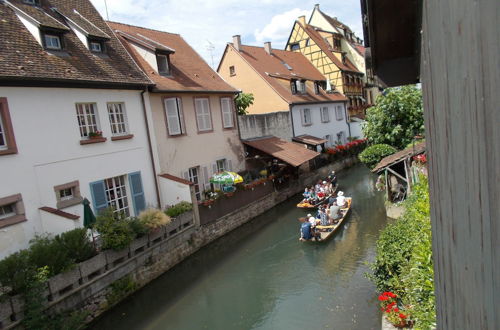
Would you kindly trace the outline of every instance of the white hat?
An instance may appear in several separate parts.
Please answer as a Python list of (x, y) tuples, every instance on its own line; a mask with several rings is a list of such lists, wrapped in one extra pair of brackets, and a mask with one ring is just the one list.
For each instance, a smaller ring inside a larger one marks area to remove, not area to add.
[(322, 184), (326, 184), (326, 181), (323, 181)]
[(313, 215), (309, 214), (308, 213), (307, 217), (311, 217)]
[(344, 195), (343, 191), (339, 191), (337, 195), (339, 196), (343, 196)]

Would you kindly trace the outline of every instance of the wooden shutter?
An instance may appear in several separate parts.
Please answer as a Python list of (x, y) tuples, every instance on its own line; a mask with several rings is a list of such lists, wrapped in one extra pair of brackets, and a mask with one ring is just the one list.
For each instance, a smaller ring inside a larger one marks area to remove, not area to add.
[(143, 210), (144, 210), (146, 206), (145, 199), (142, 182), (141, 176), (140, 172), (129, 173), (129, 183), (131, 191), (131, 195), (136, 216)]
[(168, 98), (164, 100), (168, 131), (170, 135), (177, 135), (182, 134), (181, 120), (178, 106), (178, 102), (177, 98)]
[(223, 127), (225, 128), (229, 128), (234, 126), (233, 122), (233, 118), (231, 108), (231, 99), (229, 98), (221, 98), (221, 107), (222, 111)]
[(182, 171), (181, 173), (181, 177), (185, 179), (186, 180), (190, 181), (189, 175), (189, 171)]
[(209, 180), (210, 178), (207, 165), (202, 167), (203, 177), (203, 186), (204, 190), (209, 190), (210, 188), (210, 184)]
[(105, 185), (103, 180), (94, 182), (89, 183), (91, 192), (93, 208), (97, 216), (100, 212), (108, 207), (108, 203), (107, 201), (105, 189)]

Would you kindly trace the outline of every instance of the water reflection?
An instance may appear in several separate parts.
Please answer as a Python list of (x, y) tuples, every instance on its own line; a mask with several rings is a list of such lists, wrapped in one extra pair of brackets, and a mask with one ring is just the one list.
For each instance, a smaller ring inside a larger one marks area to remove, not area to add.
[(93, 325), (93, 329), (304, 329), (332, 328), (337, 329), (376, 329), (380, 327), (380, 315), (377, 305), (374, 287), (363, 275), (367, 270), (366, 261), (373, 259), (375, 241), (386, 222), (382, 196), (373, 189), (373, 176), (361, 165), (339, 174), (339, 179), (346, 194), (354, 197), (353, 209), (346, 224), (333, 239), (323, 244), (305, 244), (298, 241), (299, 224), (296, 219), (308, 213), (295, 207), (300, 195), (287, 201), (207, 247), (156, 280), (105, 315)]

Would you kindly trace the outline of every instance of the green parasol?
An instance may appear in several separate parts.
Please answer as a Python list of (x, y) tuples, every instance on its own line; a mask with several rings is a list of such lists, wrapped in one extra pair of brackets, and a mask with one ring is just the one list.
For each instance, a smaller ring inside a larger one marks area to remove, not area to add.
[(210, 183), (219, 184), (234, 184), (243, 182), (243, 178), (241, 176), (234, 172), (227, 171), (223, 171), (215, 174), (209, 179)]
[(85, 198), (82, 203), (84, 205), (83, 224), (85, 228), (92, 228), (96, 220), (95, 216), (90, 206), (90, 203), (87, 198)]

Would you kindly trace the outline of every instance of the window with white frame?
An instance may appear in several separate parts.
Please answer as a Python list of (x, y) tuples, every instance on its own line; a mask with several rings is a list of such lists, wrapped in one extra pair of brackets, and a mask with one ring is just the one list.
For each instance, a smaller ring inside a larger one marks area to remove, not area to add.
[(59, 185), (53, 187), (56, 195), (56, 204), (58, 209), (60, 209), (79, 204), (81, 203), (83, 199), (80, 193), (79, 182), (78, 180), (74, 181)]
[(113, 208), (115, 213), (123, 212), (126, 217), (130, 216), (129, 203), (127, 195), (126, 184), (126, 180), (124, 175), (110, 178), (104, 180), (106, 197), (108, 206)]
[(336, 120), (338, 121), (343, 120), (343, 110), (342, 106), (338, 105), (337, 107), (336, 105)]
[(321, 107), (321, 120), (324, 124), (325, 123), (330, 121), (329, 114), (329, 108), (327, 107)]
[(216, 161), (216, 168), (217, 172), (221, 172), (227, 170), (227, 163), (226, 159), (221, 159)]
[(228, 97), (224, 97), (226, 98), (221, 98), (221, 108), (222, 114), (223, 128), (230, 128), (234, 127), (233, 117), (232, 104), (232, 99)]
[(93, 52), (99, 53), (103, 52), (103, 47), (101, 42), (97, 41), (90, 41), (89, 44), (89, 49)]
[(59, 197), (61, 201), (66, 201), (74, 198), (74, 195), (73, 188), (64, 188), (66, 189), (61, 189), (59, 192)]
[(303, 108), (305, 109), (301, 109), (301, 119), (302, 125), (306, 126), (312, 124), (311, 112), (309, 108)]
[(77, 117), (81, 138), (87, 138), (91, 132), (99, 132), (99, 125), (97, 113), (97, 107), (95, 103), (80, 103), (76, 105)]
[(3, 150), (8, 148), (4, 125), (2, 121), (2, 117), (0, 112), (0, 150)]
[(108, 103), (107, 106), (112, 135), (116, 136), (119, 135), (124, 135), (128, 134), (128, 123), (126, 115), (124, 103)]
[(62, 49), (61, 41), (60, 36), (52, 34), (44, 34), (44, 40), (45, 48), (53, 50), (58, 50)]
[(324, 139), (327, 140), (326, 145), (327, 148), (332, 146), (333, 144), (333, 142), (332, 135), (325, 135)]
[(210, 115), (209, 99), (207, 98), (195, 98), (195, 104), (196, 118), (198, 127), (198, 131), (208, 131), (212, 130), (211, 113)]
[(302, 94), (306, 92), (306, 85), (305, 81), (301, 80), (297, 80), (296, 83), (296, 88), (297, 92)]
[(0, 220), (8, 218), (16, 215), (15, 203), (11, 203), (6, 205), (0, 206)]
[(201, 200), (200, 180), (199, 169), (199, 167), (193, 167), (188, 169), (188, 180), (194, 183), (195, 195), (197, 199), (197, 200)]
[(172, 98), (165, 98), (164, 101), (165, 111), (166, 115), (167, 123), (168, 134), (172, 136), (179, 135), (185, 133), (184, 128), (181, 105), (181, 99), (174, 97)]

